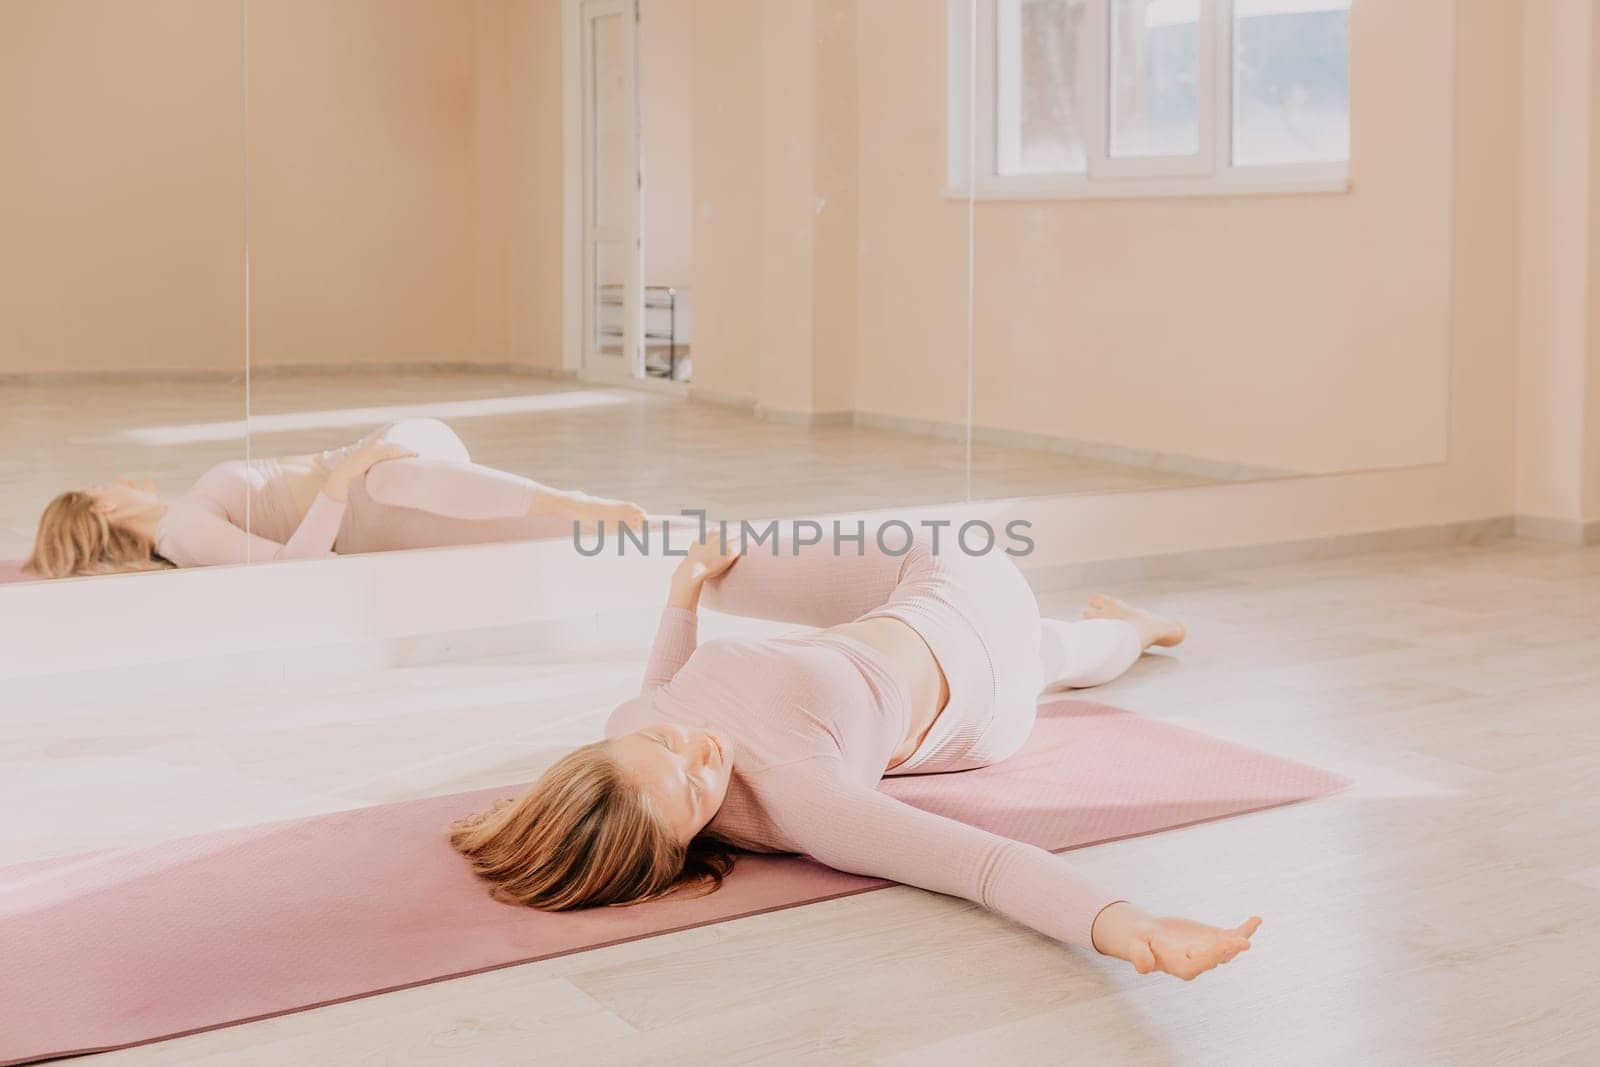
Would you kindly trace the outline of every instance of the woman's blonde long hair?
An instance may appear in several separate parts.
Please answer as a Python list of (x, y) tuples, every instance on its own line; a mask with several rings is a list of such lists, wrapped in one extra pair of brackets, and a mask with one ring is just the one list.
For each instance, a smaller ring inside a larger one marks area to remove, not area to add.
[(40, 520), (33, 553), (24, 566), (27, 570), (46, 578), (54, 578), (169, 569), (174, 565), (157, 554), (154, 545), (149, 539), (116, 526), (94, 509), (95, 499), (89, 492), (74, 490), (60, 494), (47, 505)]
[(553, 911), (605, 905), (628, 905), (665, 897), (680, 890), (699, 889), (698, 897), (717, 890), (735, 862), (732, 848), (702, 834), (686, 848), (658, 820), (648, 795), (626, 777), (602, 740), (561, 757), (521, 798), (507, 800), (483, 813), (459, 821), (451, 828), (450, 843), (471, 860), (474, 872), (492, 884), (491, 895), (502, 901)]

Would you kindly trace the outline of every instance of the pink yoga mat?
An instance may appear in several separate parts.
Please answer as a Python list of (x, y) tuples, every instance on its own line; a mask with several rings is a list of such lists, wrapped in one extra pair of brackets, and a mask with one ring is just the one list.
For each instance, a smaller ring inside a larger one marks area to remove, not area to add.
[[(495, 903), (444, 839), (450, 821), (518, 790), (509, 786), (360, 809), (0, 870), (0, 1065), (137, 1044), (743, 916), (878, 889), (890, 883), (841, 873), (801, 858), (743, 856), (722, 891), (694, 900), (555, 914)], [(1064, 700), (1045, 707), (1026, 749), (998, 766), (955, 774), (886, 779), (882, 790), (909, 803), (1056, 851), (1157, 831), (1325, 795), (1349, 784), (1338, 775), (1105, 706)]]
[(41, 580), (38, 575), (32, 574), (24, 569), (24, 561), (18, 560), (0, 560), (0, 584)]

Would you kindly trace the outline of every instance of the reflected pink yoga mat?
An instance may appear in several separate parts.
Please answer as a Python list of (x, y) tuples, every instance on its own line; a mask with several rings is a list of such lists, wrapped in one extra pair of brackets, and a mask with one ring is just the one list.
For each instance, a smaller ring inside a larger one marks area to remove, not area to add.
[[(878, 889), (890, 883), (841, 873), (800, 858), (743, 856), (722, 891), (695, 900), (552, 914), (495, 903), (444, 839), (450, 821), (518, 790), (509, 786), (360, 809), (0, 870), (0, 1065), (132, 1045), (743, 916)], [(886, 779), (882, 790), (909, 803), (1056, 851), (1157, 831), (1325, 795), (1350, 783), (1338, 775), (1102, 705), (1064, 700), (1045, 706), (1026, 749), (1001, 765), (962, 773)]]

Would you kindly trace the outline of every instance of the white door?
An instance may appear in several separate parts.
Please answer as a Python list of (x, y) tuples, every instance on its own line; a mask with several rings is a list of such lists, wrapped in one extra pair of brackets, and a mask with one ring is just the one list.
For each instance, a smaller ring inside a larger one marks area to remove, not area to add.
[(637, 9), (634, 0), (585, 0), (581, 7), (583, 124), (583, 221), (584, 377), (599, 380), (627, 380), (643, 376), (640, 226), (641, 208), (637, 84)]

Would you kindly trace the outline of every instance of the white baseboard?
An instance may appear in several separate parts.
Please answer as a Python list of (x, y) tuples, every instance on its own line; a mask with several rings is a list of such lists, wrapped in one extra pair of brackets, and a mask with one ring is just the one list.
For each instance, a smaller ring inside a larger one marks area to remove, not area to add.
[[(972, 427), (973, 440), (987, 444), (1034, 450), (1164, 472), (1185, 474), (1220, 482), (1238, 482), (1306, 476), (1310, 472), (1268, 467), (1122, 446), (1039, 433), (1019, 431), (980, 425)], [(690, 385), (689, 401), (749, 412), (759, 418), (801, 426), (855, 426), (951, 441), (964, 441), (968, 432), (965, 423), (898, 416), (855, 410), (801, 411), (769, 406), (745, 395), (720, 392)]]
[(689, 382), (688, 395), (690, 402), (706, 404), (738, 410), (753, 411), (757, 402), (753, 397), (707, 389)]
[(799, 426), (849, 426), (855, 424), (856, 416), (854, 412), (842, 410), (828, 411), (802, 411), (757, 404), (753, 410), (755, 417), (769, 421)]
[[(1163, 472), (1185, 474), (1220, 482), (1237, 482), (1307, 476), (1313, 472), (1239, 463), (1177, 453), (1170, 453), (1036, 432), (1015, 430), (976, 424), (972, 429), (973, 441), (1005, 447), (1033, 450)], [(965, 440), (967, 431), (965, 424), (856, 411), (852, 420), (855, 425), (957, 441)]]

